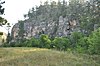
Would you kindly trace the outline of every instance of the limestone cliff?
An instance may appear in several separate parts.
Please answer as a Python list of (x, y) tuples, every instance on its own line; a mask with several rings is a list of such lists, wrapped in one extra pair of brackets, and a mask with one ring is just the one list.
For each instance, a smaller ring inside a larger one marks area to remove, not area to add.
[[(47, 21), (49, 22), (43, 21), (39, 22), (34, 20), (25, 20), (24, 23), (24, 32), (25, 30), (24, 34), (23, 32), (24, 38), (29, 38), (35, 36), (33, 37), (38, 37), (36, 36), (40, 35), (40, 33), (51, 35), (52, 35), (55, 27), (55, 23), (54, 25), (55, 22), (52, 20)], [(78, 26), (79, 26), (79, 24), (77, 20), (69, 20), (67, 16), (64, 18), (61, 16), (59, 18), (59, 24), (57, 29), (56, 36), (66, 36), (70, 34), (71, 32), (80, 30)], [(20, 29), (19, 28), (19, 24), (21, 23), (17, 23), (13, 26), (12, 30), (12, 34), (13, 38), (14, 38), (18, 37), (18, 33)]]

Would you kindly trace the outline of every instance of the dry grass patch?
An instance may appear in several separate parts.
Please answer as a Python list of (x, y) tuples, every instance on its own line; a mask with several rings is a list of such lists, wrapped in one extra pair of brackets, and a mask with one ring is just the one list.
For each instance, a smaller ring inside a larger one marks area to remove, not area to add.
[[(97, 56), (82, 55), (75, 53), (74, 54), (70, 52), (63, 52), (52, 50), (47, 49), (33, 48), (0, 48), (0, 56), (2, 56), (0, 59), (0, 66), (100, 66), (100, 56), (97, 55)], [(4, 60), (1, 60), (2, 59)]]

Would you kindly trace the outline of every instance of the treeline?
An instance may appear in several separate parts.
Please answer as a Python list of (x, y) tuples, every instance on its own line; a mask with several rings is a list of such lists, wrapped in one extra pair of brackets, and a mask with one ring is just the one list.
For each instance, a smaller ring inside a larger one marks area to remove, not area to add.
[(16, 42), (13, 42), (8, 44), (6, 43), (2, 45), (5, 47), (34, 47), (43, 48), (54, 49), (62, 51), (75, 51), (80, 53), (95, 54), (99, 54), (100, 56), (100, 28), (96, 30), (91, 33), (88, 37), (83, 35), (81, 32), (76, 32), (72, 33), (72, 34), (70, 38), (68, 37), (56, 37), (53, 39), (48, 37), (50, 36), (42, 34), (41, 34), (40, 38), (34, 38), (34, 37), (30, 39), (22, 39)]

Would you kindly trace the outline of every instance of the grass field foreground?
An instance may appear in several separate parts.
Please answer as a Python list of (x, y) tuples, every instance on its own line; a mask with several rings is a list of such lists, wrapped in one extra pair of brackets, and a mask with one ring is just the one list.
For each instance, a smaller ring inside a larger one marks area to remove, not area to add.
[(76, 53), (68, 52), (62, 52), (54, 50), (45, 49), (35, 48), (27, 48), (23, 47), (22, 49), (22, 47), (20, 48), (16, 47), (18, 48), (0, 48), (0, 66), (100, 66), (100, 56), (98, 55), (89, 55), (83, 54), (85, 55)]

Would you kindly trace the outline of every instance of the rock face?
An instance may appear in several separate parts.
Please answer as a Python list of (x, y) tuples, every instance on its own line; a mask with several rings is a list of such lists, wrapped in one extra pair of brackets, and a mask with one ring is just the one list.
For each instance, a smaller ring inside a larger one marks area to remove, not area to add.
[[(25, 20), (24, 23), (24, 32), (25, 30), (24, 34), (23, 32), (24, 38), (29, 38), (35, 36), (33, 37), (38, 37), (38, 35), (42, 34), (46, 34), (51, 35), (53, 32), (55, 28), (55, 22), (51, 19), (48, 21), (36, 21), (33, 19), (31, 20)], [(79, 28), (79, 24), (77, 20), (69, 20), (68, 17), (63, 18), (61, 15), (59, 18), (59, 24), (56, 32), (56, 36), (60, 36), (58, 37), (62, 36), (66, 36), (70, 34), (71, 32), (81, 30)], [(12, 31), (12, 35), (15, 40), (18, 36), (18, 33), (20, 29), (19, 28), (19, 23), (17, 23), (13, 26)]]
[(19, 27), (19, 23), (17, 23), (13, 26), (12, 31), (12, 36), (13, 38), (17, 38), (18, 37)]

